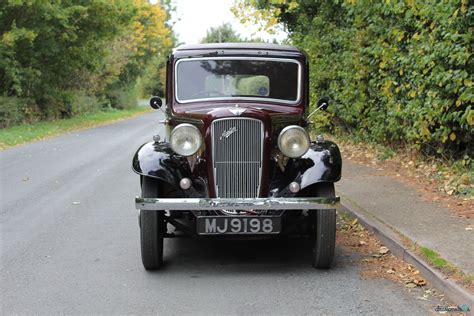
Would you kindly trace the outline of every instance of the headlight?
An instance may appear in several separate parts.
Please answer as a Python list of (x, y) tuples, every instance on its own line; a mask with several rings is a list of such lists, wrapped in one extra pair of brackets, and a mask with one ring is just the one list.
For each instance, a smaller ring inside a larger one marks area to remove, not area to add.
[(278, 146), (281, 152), (286, 156), (292, 158), (298, 158), (304, 155), (308, 151), (310, 144), (310, 140), (308, 135), (306, 131), (300, 126), (292, 125), (284, 128), (281, 132), (278, 138)]
[(184, 156), (190, 156), (194, 154), (198, 151), (202, 144), (202, 138), (200, 132), (194, 125), (184, 123), (177, 126), (172, 130), (170, 138), (170, 142), (172, 150), (178, 154)]

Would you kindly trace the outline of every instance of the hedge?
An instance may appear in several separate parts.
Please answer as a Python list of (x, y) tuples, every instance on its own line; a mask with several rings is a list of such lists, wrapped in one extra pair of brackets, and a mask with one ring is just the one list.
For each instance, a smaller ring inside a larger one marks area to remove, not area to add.
[(247, 5), (272, 13), (289, 29), (291, 43), (305, 50), (310, 58), (311, 75), (310, 84), (313, 102), (322, 95), (329, 95), (333, 102), (329, 110), (331, 118), (319, 119), (330, 129), (352, 134), (365, 140), (388, 144), (413, 146), (429, 154), (453, 154), (454, 158), (467, 155), (473, 156), (474, 146), (474, 98), (473, 75), (474, 63), (472, 54), (474, 31), (473, 23), (474, 9), (466, 0), (439, 1), (391, 0), (380, 1), (358, 0), (339, 1), (335, 0), (270, 0), (266, 1), (246, 0)]

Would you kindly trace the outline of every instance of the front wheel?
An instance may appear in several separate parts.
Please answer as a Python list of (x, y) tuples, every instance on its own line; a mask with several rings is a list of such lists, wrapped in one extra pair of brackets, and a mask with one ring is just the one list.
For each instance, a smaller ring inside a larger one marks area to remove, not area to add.
[[(141, 253), (143, 265), (146, 270), (155, 270), (161, 267), (163, 260), (163, 237), (166, 228), (164, 220), (164, 215), (162, 211), (148, 210), (140, 210), (140, 233)], [(142, 197), (147, 197), (154, 198), (159, 197), (159, 190), (158, 181), (152, 178), (144, 177), (142, 181)]]
[[(312, 232), (313, 236), (312, 255), (312, 266), (319, 269), (330, 268), (334, 258), (336, 239), (336, 209), (332, 210), (319, 210), (313, 211), (312, 217)], [(322, 183), (317, 185), (314, 194), (318, 197), (335, 197), (334, 183)]]

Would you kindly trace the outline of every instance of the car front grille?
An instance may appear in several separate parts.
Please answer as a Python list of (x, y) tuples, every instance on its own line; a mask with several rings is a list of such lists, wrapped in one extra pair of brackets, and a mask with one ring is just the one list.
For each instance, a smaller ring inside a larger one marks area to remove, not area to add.
[(212, 160), (216, 193), (216, 197), (227, 198), (251, 198), (258, 197), (260, 187), (262, 164), (263, 140), (263, 125), (261, 121), (249, 118), (231, 118), (215, 120), (212, 124), (211, 130), (212, 136)]

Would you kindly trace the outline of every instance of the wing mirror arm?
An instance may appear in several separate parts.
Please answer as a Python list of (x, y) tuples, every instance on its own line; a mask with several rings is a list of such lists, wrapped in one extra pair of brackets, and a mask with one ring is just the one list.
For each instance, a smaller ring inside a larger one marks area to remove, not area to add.
[(317, 108), (307, 116), (306, 120), (307, 120), (311, 117), (318, 111), (322, 109), (322, 110), (326, 110), (328, 108), (329, 104), (329, 97), (325, 96), (324, 96), (320, 98), (317, 103)]
[(308, 119), (312, 116), (318, 111), (321, 109), (323, 109), (327, 108), (327, 103), (322, 103), (322, 104), (318, 106), (315, 110), (308, 115), (307, 118)]

